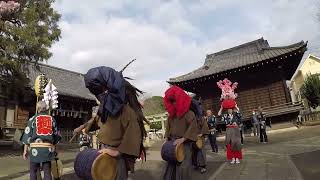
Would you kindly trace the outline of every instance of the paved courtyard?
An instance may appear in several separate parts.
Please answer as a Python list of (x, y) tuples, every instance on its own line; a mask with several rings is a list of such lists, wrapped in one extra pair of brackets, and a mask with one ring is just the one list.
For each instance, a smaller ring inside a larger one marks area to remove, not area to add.
[[(256, 137), (245, 137), (244, 154), (244, 159), (240, 165), (231, 165), (225, 161), (225, 153), (222, 148), (218, 154), (209, 151), (209, 146), (206, 147), (207, 151), (208, 171), (205, 175), (197, 172), (193, 173), (193, 179), (200, 180), (257, 180), (312, 180), (320, 179), (320, 126), (314, 126), (312, 127), (305, 127), (298, 129), (292, 129), (288, 131), (281, 131), (273, 133), (269, 135), (270, 142), (267, 144), (260, 144)], [(145, 180), (156, 180), (161, 179), (161, 175), (163, 171), (164, 163), (161, 159), (160, 154), (160, 150), (161, 142), (157, 142), (151, 147), (148, 152), (147, 162), (137, 162), (135, 174), (130, 175), (130, 179)], [(1, 162), (0, 167), (0, 180), (5, 179), (28, 179), (27, 171), (28, 167), (27, 162), (23, 161), (21, 156), (0, 157)], [(64, 175), (63, 179), (67, 179), (74, 180), (79, 179), (74, 175), (73, 168), (73, 160), (76, 154), (76, 150), (69, 149), (62, 152), (61, 159), (63, 159), (66, 174)]]

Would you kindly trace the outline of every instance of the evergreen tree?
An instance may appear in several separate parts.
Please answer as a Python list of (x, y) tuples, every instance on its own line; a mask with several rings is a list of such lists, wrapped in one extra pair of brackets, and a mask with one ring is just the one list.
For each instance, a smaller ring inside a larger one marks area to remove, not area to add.
[(27, 80), (25, 73), (22, 69), (22, 65), (32, 62), (37, 63), (49, 59), (52, 55), (49, 51), (49, 49), (54, 42), (59, 40), (61, 32), (57, 24), (61, 16), (51, 7), (55, 0), (22, 0), (16, 1), (0, 0), (0, 85), (5, 86), (6, 88), (6, 92), (10, 92), (11, 95), (24, 89), (27, 84)]
[(320, 104), (320, 79), (319, 75), (315, 74), (316, 75), (308, 75), (302, 87), (301, 88), (301, 93), (303, 97), (307, 99), (309, 106), (313, 108), (313, 109), (317, 108)]

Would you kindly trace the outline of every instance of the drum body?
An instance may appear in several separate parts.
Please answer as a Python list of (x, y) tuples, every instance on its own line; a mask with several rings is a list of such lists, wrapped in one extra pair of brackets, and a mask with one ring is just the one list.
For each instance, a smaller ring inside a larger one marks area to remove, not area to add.
[(117, 160), (107, 154), (103, 153), (99, 153), (99, 150), (91, 149), (88, 149), (81, 151), (77, 156), (74, 163), (74, 169), (76, 174), (80, 179), (89, 180), (114, 180), (116, 176)]
[(198, 149), (202, 149), (204, 145), (204, 137), (200, 136), (197, 137), (196, 145)]
[(185, 156), (184, 151), (184, 145), (183, 143), (177, 146), (173, 144), (175, 142), (172, 140), (168, 141), (166, 141), (162, 146), (161, 153), (162, 159), (166, 161), (175, 163), (183, 161)]

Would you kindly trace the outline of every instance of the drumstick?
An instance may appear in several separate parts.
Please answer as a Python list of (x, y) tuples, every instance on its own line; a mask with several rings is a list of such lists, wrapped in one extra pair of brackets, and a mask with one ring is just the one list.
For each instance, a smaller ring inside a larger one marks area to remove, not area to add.
[(73, 136), (69, 141), (69, 143), (73, 143), (72, 142), (76, 137), (78, 134), (79, 133), (74, 134)]

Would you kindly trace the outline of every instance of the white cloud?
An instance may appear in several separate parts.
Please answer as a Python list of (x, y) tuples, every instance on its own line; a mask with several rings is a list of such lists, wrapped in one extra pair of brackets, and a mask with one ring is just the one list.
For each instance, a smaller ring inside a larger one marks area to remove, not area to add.
[[(156, 0), (152, 1), (146, 0), (137, 1), (133, 0), (100, 0), (88, 1), (80, 0), (76, 3), (65, 0), (58, 0), (54, 7), (62, 14), (63, 20), (59, 23), (63, 33), (61, 40), (52, 47), (53, 56), (49, 63), (60, 67), (84, 73), (91, 67), (100, 66), (109, 66), (119, 70), (133, 58), (137, 58), (136, 62), (129, 66), (123, 74), (135, 79), (133, 83), (139, 88), (153, 95), (162, 95), (167, 87), (166, 81), (171, 77), (187, 73), (201, 66), (206, 55), (224, 49), (262, 37), (268, 40), (271, 45), (284, 45), (303, 40), (309, 40), (313, 43), (320, 40), (318, 25), (315, 19), (317, 9), (312, 4), (316, 0), (298, 1), (275, 0), (271, 1), (256, 1), (252, 0), (242, 1), (219, 0), (182, 1), (177, 0), (169, 1)], [(226, 17), (230, 12), (234, 17)]]

